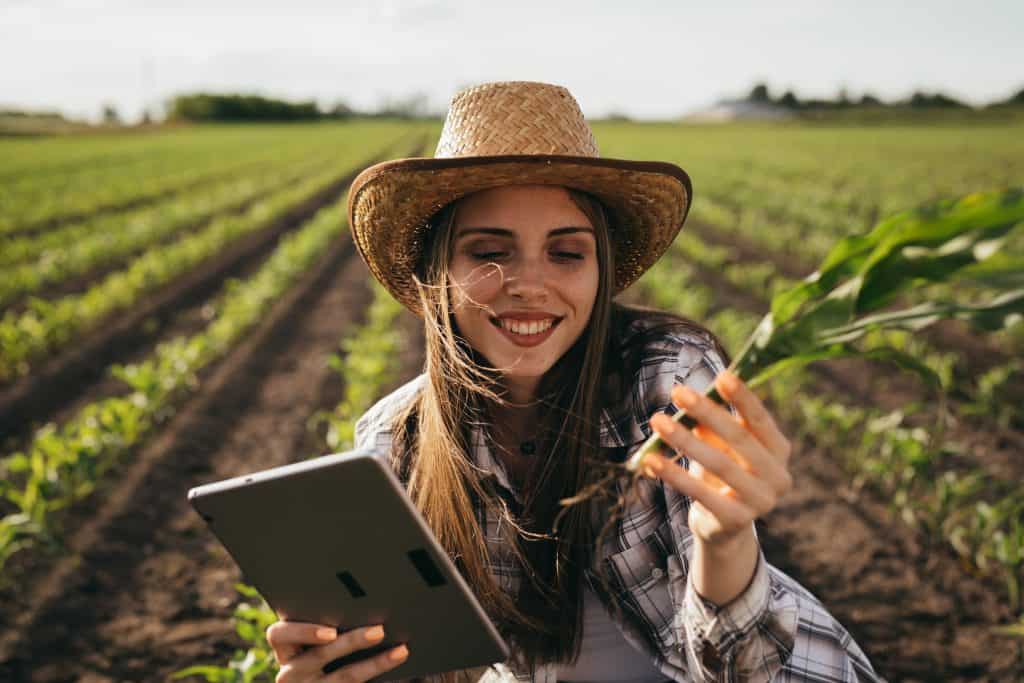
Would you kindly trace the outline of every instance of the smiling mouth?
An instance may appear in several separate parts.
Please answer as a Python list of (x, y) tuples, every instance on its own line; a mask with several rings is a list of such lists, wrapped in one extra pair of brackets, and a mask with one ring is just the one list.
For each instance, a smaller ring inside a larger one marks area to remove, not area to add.
[(513, 330), (510, 326), (502, 325), (499, 319), (491, 317), (490, 321), (492, 325), (501, 330), (513, 335), (525, 337), (535, 337), (547, 333), (557, 326), (563, 319), (562, 317), (551, 319), (551, 323), (544, 326), (532, 325), (538, 321), (528, 321), (517, 325), (517, 330)]

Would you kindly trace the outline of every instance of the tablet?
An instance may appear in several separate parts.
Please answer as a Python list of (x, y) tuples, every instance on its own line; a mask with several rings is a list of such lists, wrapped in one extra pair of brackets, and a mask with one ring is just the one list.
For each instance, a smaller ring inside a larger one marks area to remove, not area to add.
[(374, 647), (334, 661), (325, 668), (325, 673), (406, 642), (410, 654), (405, 662), (374, 680), (388, 681), (504, 662), (510, 656), (508, 647), (386, 463), (373, 450), (363, 449), (304, 461), (192, 488), (187, 498), (239, 566), (245, 582), (253, 585), (282, 619), (335, 626), (340, 631), (383, 623), (386, 639)]

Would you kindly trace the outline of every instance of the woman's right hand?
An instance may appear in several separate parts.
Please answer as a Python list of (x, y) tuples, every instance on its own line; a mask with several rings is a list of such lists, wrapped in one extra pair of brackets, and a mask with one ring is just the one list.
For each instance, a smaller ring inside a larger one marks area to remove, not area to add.
[(266, 636), (280, 667), (275, 683), (338, 682), (353, 683), (366, 681), (402, 664), (408, 657), (407, 646), (401, 645), (364, 660), (340, 668), (325, 675), (322, 669), (329, 662), (357, 651), (375, 646), (384, 639), (383, 626), (373, 626), (353, 629), (340, 634), (333, 627), (303, 622), (278, 621), (267, 627)]

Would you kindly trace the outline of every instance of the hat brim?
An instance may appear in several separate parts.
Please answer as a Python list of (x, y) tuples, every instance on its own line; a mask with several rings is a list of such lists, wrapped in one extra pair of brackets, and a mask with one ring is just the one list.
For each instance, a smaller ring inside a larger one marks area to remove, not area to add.
[(364, 170), (353, 182), (348, 199), (349, 224), (357, 247), (368, 268), (396, 299), (416, 314), (422, 316), (412, 276), (423, 247), (429, 218), (450, 202), (477, 191), (510, 184), (535, 184), (558, 185), (585, 191), (597, 197), (611, 213), (611, 240), (617, 256), (615, 293), (623, 291), (662, 256), (682, 228), (692, 202), (692, 185), (687, 173), (671, 163), (553, 155), (508, 155), (446, 158), (408, 158), (379, 163)]

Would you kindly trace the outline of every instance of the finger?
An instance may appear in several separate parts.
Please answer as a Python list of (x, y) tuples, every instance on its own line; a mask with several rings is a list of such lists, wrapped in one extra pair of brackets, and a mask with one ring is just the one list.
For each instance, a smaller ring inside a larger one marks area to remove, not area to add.
[(768, 484), (778, 497), (790, 490), (792, 482), (792, 478), (784, 462), (779, 459), (769, 457), (760, 471), (755, 471), (745, 457), (737, 453), (716, 434), (705, 427), (699, 425), (691, 431), (696, 438), (723, 452), (747, 472), (764, 483)]
[(749, 427), (749, 431), (763, 444), (770, 453), (778, 454), (784, 461), (789, 459), (791, 446), (789, 441), (780, 430), (776, 422), (758, 396), (736, 375), (729, 371), (724, 371), (716, 377), (715, 384), (720, 394), (737, 409), (745, 426)]
[(755, 475), (759, 474), (753, 467), (748, 459), (738, 453), (725, 441), (716, 433), (708, 428), (699, 424), (690, 431), (694, 436), (700, 440), (724, 453), (746, 471)]
[(769, 470), (770, 466), (776, 459), (766, 450), (765, 446), (719, 404), (683, 385), (677, 384), (672, 391), (672, 399), (676, 404), (684, 409), (705, 427), (715, 432), (735, 454), (745, 458), (757, 474)]
[[(357, 651), (371, 647), (380, 643), (385, 635), (382, 624), (352, 629), (341, 633), (334, 641), (314, 649), (293, 661), (296, 665), (313, 667), (318, 671), (329, 662)], [(300, 664), (298, 660), (309, 656), (309, 660)]]
[(279, 665), (283, 665), (304, 651), (304, 646), (311, 645), (322, 645), (333, 640), (338, 636), (335, 627), (303, 622), (291, 622), (282, 620), (275, 622), (268, 626), (265, 633), (267, 640), (274, 652)]
[(349, 665), (331, 673), (325, 680), (334, 683), (349, 683), (355, 681), (367, 681), (402, 664), (408, 657), (408, 647), (403, 644), (368, 659)]
[[(649, 421), (649, 424), (662, 440), (664, 454), (672, 456), (672, 461), (678, 461), (678, 456), (683, 455), (678, 450), (670, 441), (669, 436), (678, 423), (662, 413), (662, 417), (658, 417), (659, 414), (654, 414)], [(726, 485), (712, 473), (707, 471), (696, 461), (688, 461), (685, 465), (694, 476), (708, 483), (716, 489)], [(646, 475), (653, 478), (655, 476), (652, 472), (644, 470)], [(643, 463), (647, 462), (645, 457)]]
[(659, 424), (659, 433), (675, 448), (699, 463), (736, 492), (741, 501), (760, 515), (765, 514), (774, 508), (776, 503), (775, 493), (767, 482), (755, 478), (735, 460), (716, 448), (693, 435), (688, 429), (672, 421), (667, 415), (659, 414), (655, 416)]
[(756, 513), (743, 503), (715, 491), (707, 484), (697, 479), (683, 468), (658, 453), (652, 453), (645, 458), (645, 465), (667, 484), (694, 500), (698, 501), (714, 515), (724, 529), (738, 529), (756, 519)]

